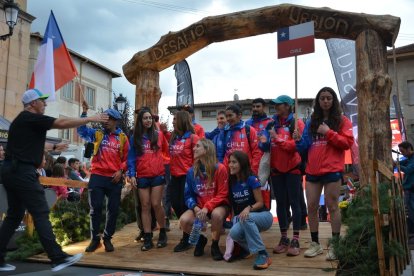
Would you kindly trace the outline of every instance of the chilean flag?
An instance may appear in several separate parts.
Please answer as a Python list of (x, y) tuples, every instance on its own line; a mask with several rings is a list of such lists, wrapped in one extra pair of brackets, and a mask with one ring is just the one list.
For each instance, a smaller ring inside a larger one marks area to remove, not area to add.
[(60, 31), (52, 11), (51, 12), (44, 37), (39, 50), (38, 56), (29, 86), (29, 88), (34, 88), (38, 89), (43, 93), (50, 95), (49, 99), (54, 102), (55, 98), (55, 92), (75, 77), (78, 73), (76, 68), (67, 49)]
[(282, 28), (277, 31), (278, 35), (278, 59), (294, 56), (306, 54), (314, 52), (314, 22), (310, 21), (305, 23), (284, 28)]

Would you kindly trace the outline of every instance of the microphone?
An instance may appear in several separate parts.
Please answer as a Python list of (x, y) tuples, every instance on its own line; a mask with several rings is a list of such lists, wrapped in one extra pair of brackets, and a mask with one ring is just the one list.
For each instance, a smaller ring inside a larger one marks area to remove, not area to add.
[(401, 155), (401, 152), (397, 151), (393, 149), (392, 148), (392, 152), (397, 154)]

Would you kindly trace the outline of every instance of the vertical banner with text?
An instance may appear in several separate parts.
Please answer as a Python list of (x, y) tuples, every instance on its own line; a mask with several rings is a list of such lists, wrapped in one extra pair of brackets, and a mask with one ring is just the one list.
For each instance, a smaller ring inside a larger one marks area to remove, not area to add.
[(194, 102), (193, 93), (192, 80), (190, 71), (188, 63), (184, 60), (174, 65), (175, 74), (177, 81), (177, 89), (176, 106), (180, 106), (189, 105), (194, 109)]

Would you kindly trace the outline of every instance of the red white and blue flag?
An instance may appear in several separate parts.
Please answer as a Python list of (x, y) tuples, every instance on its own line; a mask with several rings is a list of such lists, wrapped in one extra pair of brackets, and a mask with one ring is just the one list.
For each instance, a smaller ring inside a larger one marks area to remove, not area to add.
[(310, 21), (305, 23), (284, 28), (282, 28), (277, 31), (278, 35), (278, 59), (294, 56), (306, 54), (314, 52), (314, 22)]
[(76, 68), (67, 49), (64, 41), (52, 11), (51, 12), (43, 40), (39, 49), (38, 56), (29, 86), (29, 88), (35, 88), (46, 94), (50, 95), (49, 99), (54, 102), (55, 98), (55, 92), (75, 77), (78, 73)]

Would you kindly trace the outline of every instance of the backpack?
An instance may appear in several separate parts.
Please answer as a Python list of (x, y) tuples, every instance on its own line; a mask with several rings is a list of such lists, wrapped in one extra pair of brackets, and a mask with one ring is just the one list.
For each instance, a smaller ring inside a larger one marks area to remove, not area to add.
[[(95, 133), (95, 142), (91, 143), (87, 143), (85, 146), (86, 148), (84, 156), (86, 158), (97, 155), (101, 143), (104, 137), (104, 135), (103, 131), (99, 130), (98, 129)], [(124, 146), (128, 138), (125, 134), (126, 133), (121, 132), (119, 135), (120, 145), (120, 150), (119, 148), (121, 160), (123, 157), (123, 152)], [(92, 147), (92, 146), (93, 144), (93, 153), (91, 149)]]
[[(295, 168), (293, 169), (299, 169), (302, 175), (305, 175), (306, 166), (308, 158), (308, 151), (302, 152), (298, 152), (301, 158), (301, 161), (299, 165)], [(292, 136), (295, 129), (295, 121), (293, 118), (290, 122), (289, 127), (289, 131), (291, 135)], [(266, 130), (269, 131), (275, 126), (276, 122), (275, 121), (272, 121), (266, 126)], [(304, 123), (306, 124), (306, 120)]]

